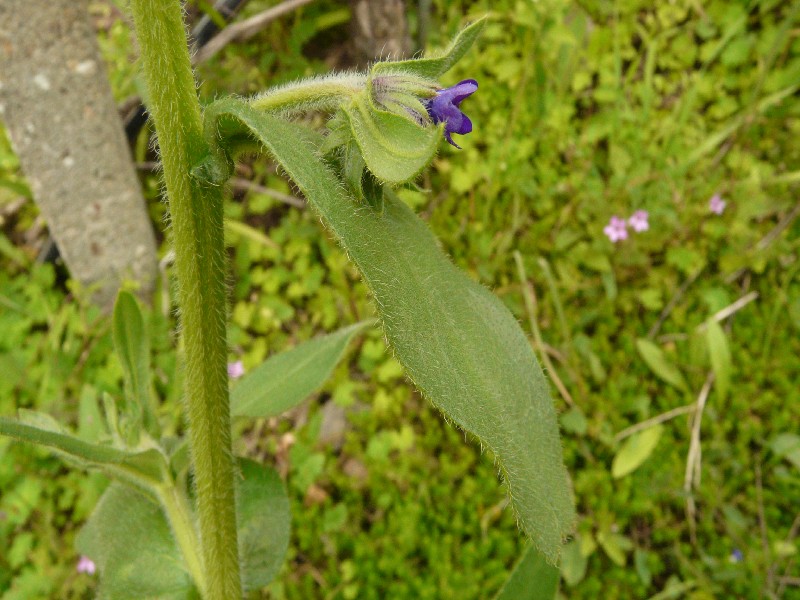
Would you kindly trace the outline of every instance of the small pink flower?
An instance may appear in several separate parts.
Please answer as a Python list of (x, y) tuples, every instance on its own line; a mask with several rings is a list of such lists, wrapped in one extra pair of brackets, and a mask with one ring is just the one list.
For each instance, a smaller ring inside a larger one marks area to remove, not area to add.
[(648, 218), (649, 216), (648, 212), (644, 210), (638, 210), (628, 219), (628, 223), (632, 229), (636, 232), (643, 232), (648, 230), (649, 228)]
[(717, 215), (721, 215), (725, 209), (727, 202), (720, 197), (722, 196), (718, 193), (715, 193), (709, 201), (709, 210)]
[(90, 575), (94, 575), (96, 571), (96, 565), (91, 559), (86, 556), (82, 555), (79, 560), (75, 570), (79, 573), (84, 573)]
[(231, 363), (228, 363), (227, 368), (228, 376), (232, 379), (237, 379), (244, 375), (244, 369), (242, 361), (236, 361)]
[(612, 243), (627, 239), (628, 235), (626, 223), (625, 219), (616, 216), (612, 216), (607, 226), (602, 230)]

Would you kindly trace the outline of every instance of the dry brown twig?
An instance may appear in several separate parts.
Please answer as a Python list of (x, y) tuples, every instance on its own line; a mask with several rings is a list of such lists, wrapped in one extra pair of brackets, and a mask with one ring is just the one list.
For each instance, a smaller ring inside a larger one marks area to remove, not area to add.
[(543, 340), (538, 326), (537, 317), (537, 305), (535, 291), (529, 281), (528, 281), (521, 255), (518, 251), (514, 251), (514, 257), (517, 267), (524, 300), (529, 319), (530, 326), (533, 334), (535, 346), (550, 377), (565, 402), (571, 407), (575, 406), (574, 400), (564, 384), (559, 377), (549, 356), (545, 349), (545, 344)]
[(697, 408), (697, 403), (691, 404), (675, 408), (641, 422), (633, 425), (619, 432), (614, 438), (617, 443), (634, 434), (649, 428), (653, 426), (667, 421), (678, 416), (695, 412)]
[(212, 57), (228, 44), (234, 41), (246, 40), (265, 28), (269, 23), (282, 16), (314, 1), (315, 0), (287, 0), (238, 23), (228, 26), (215, 36), (204, 46), (193, 55), (192, 63), (196, 65), (207, 60)]
[(696, 545), (696, 505), (691, 490), (700, 483), (702, 452), (700, 436), (700, 431), (703, 413), (714, 379), (713, 372), (709, 372), (698, 396), (695, 413), (692, 421), (692, 425), (689, 452), (688, 450), (684, 482), (684, 491), (686, 495), (686, 512), (689, 523), (691, 542)]
[[(760, 453), (755, 456), (754, 470), (756, 491), (758, 521), (763, 551), (767, 560), (771, 559), (771, 552), (768, 535), (767, 528), (763, 497), (763, 481), (761, 467), (761, 458)], [(774, 586), (774, 572), (771, 568), (767, 573), (767, 580), (765, 584), (766, 591), (772, 590)]]
[[(783, 575), (778, 580), (778, 588), (776, 594), (778, 598), (782, 597), (786, 586), (791, 586), (800, 587), (800, 578), (790, 576), (790, 571), (795, 560), (791, 556), (786, 558), (786, 564)], [(798, 513), (795, 518), (787, 536), (785, 541), (787, 544), (792, 542), (800, 531), (800, 513)], [(768, 577), (770, 579), (779, 566), (777, 561), (770, 566)]]
[[(734, 314), (759, 297), (759, 293), (755, 291), (751, 291), (717, 312), (709, 318), (717, 322), (721, 322)], [(662, 343), (688, 339), (692, 334), (680, 332), (682, 333), (664, 334), (656, 339)], [(707, 327), (708, 319), (695, 328), (695, 332), (703, 332)]]
[(230, 182), (234, 189), (246, 190), (265, 195), (284, 203), (302, 209), (307, 205), (303, 199), (268, 188), (244, 178), (233, 177)]

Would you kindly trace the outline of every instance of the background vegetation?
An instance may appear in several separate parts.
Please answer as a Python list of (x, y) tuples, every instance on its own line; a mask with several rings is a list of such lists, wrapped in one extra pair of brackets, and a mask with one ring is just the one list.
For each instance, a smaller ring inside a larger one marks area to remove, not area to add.
[[(798, 435), (800, 292), (798, 252), (800, 160), (800, 3), (776, 0), (654, 3), (639, 0), (564, 2), (433, 0), (428, 48), (440, 48), (465, 22), (491, 11), (493, 18), (478, 46), (443, 83), (476, 78), (481, 89), (462, 106), (476, 125), (458, 152), (445, 145), (417, 189), (402, 196), (426, 218), (455, 262), (499, 295), (525, 325), (532, 316), (563, 391), (554, 390), (580, 517), (577, 535), (564, 552), (562, 595), (569, 598), (800, 598), (800, 439)], [(236, 424), (245, 431), (237, 451), (275, 465), (289, 483), (294, 519), (289, 558), (278, 580), (257, 598), (488, 598), (500, 587), (523, 545), (491, 460), (421, 401), (374, 329), (364, 336), (319, 395), (284, 418)], [(46, 411), (86, 432), (97, 426), (96, 397), (122, 391), (122, 371), (113, 353), (109, 323), (67, 279), (62, 267), (34, 260), (46, 232), (6, 139), (0, 143), (0, 414), (26, 406)], [(242, 183), (229, 203), (231, 357), (250, 369), (272, 352), (373, 314), (365, 288), (312, 213)], [(42, 450), (0, 439), (0, 592), (3, 598), (91, 598), (93, 579), (75, 571), (74, 535), (108, 482), (70, 470)], [(231, 45), (198, 70), (204, 99), (226, 92), (248, 94), (294, 78), (328, 71), (347, 35), (348, 9), (344, 3), (321, 0), (276, 23), (245, 44)], [(149, 318), (163, 420), (176, 430), (182, 427), (172, 297), (165, 283)], [(114, 3), (95, 2), (92, 6), (116, 96), (121, 101), (139, 90), (129, 21)], [(146, 130), (135, 147), (154, 223), (161, 230), (165, 215)], [(648, 210), (650, 229), (613, 245), (602, 232), (612, 215), (627, 216)], [(243, 165), (240, 178), (289, 195), (293, 191), (269, 163)], [(617, 433), (674, 409), (674, 416), (626, 446)], [(710, 372), (717, 376), (695, 433), (696, 468), (687, 469), (698, 402)], [(515, 250), (537, 299), (526, 309)], [(709, 211), (709, 199), (718, 192), (728, 203), (721, 216)], [(646, 461), (627, 475), (619, 463)], [(730, 306), (715, 329), (707, 319)], [(269, 3), (252, 0), (246, 12), (260, 11)], [(413, 31), (421, 18), (415, 8), (410, 16)]]

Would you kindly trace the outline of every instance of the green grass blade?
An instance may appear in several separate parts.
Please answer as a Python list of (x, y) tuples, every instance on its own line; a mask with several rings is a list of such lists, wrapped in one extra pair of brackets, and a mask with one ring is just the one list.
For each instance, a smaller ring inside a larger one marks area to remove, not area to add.
[(372, 321), (362, 321), (326, 336), (305, 342), (292, 349), (272, 356), (245, 376), (234, 388), (231, 394), (231, 412), (233, 416), (266, 417), (279, 415), (300, 403), (321, 386), (330, 376), (335, 366), (341, 359), (347, 346), (354, 336), (370, 325)]

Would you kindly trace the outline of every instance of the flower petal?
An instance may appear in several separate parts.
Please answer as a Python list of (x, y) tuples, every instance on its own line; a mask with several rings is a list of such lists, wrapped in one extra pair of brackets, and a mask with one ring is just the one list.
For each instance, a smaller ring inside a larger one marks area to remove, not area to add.
[(478, 90), (478, 84), (476, 80), (472, 79), (467, 79), (454, 86), (443, 91), (442, 94), (447, 96), (453, 104), (458, 105), (466, 98)]

